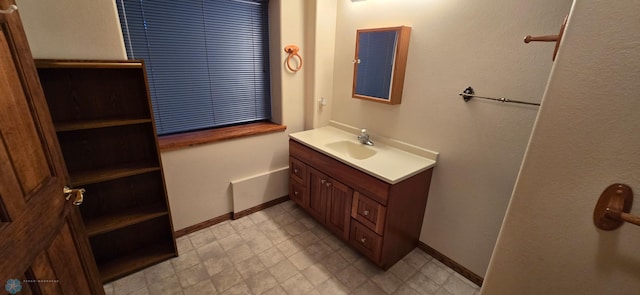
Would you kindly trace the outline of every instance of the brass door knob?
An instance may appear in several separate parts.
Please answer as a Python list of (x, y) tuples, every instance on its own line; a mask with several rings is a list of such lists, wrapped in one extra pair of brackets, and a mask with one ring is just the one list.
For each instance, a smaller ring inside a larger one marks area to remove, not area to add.
[(66, 185), (63, 189), (63, 193), (65, 194), (65, 199), (69, 201), (72, 197), (74, 198), (73, 203), (73, 205), (80, 206), (83, 202), (83, 198), (84, 198), (83, 194), (87, 191), (83, 188), (76, 189), (72, 189), (67, 186)]

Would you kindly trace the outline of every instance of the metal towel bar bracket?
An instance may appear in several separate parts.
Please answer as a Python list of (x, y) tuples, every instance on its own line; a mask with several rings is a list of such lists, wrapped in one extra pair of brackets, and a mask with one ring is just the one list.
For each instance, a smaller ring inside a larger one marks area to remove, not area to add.
[(599, 199), (594, 210), (593, 216), (594, 224), (600, 229), (609, 231), (617, 229), (625, 222), (631, 223), (640, 226), (640, 217), (629, 214), (633, 200), (633, 194), (632, 190), (628, 185), (616, 183), (611, 185), (604, 190)]

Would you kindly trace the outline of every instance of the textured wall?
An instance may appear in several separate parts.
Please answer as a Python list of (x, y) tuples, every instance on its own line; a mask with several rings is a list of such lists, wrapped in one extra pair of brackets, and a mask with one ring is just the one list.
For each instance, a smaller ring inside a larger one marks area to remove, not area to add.
[(118, 17), (114, 1), (96, 1), (70, 0), (56, 1), (16, 0), (34, 58), (71, 58), (94, 59), (126, 59), (126, 54)]
[(640, 228), (627, 223), (615, 231), (603, 231), (596, 228), (592, 220), (593, 210), (602, 191), (612, 183), (625, 183), (635, 191), (636, 203), (630, 213), (640, 215), (637, 198), (640, 187), (640, 100), (636, 99), (640, 88), (640, 20), (637, 13), (640, 9), (640, 1), (575, 1), (565, 35), (549, 81), (542, 106), (486, 278), (482, 294), (638, 294), (640, 287), (640, 251)]

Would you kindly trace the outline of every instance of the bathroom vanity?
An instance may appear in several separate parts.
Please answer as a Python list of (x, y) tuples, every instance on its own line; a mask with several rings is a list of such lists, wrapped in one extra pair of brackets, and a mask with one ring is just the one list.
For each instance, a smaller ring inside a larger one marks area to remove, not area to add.
[[(289, 143), (290, 185), (290, 198), (328, 229), (379, 266), (386, 270), (417, 246), (426, 207), (432, 171), (437, 159), (437, 153), (391, 140), (384, 142), (374, 138), (375, 146), (366, 146), (359, 143), (349, 127), (335, 123), (331, 126), (291, 134)], [(418, 153), (412, 153), (402, 149), (403, 147)]]

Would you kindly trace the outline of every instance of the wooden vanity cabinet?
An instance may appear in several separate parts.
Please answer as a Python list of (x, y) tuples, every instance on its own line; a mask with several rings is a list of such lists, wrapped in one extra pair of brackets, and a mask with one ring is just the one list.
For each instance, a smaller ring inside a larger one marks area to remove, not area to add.
[(294, 140), (290, 140), (290, 198), (322, 224), (376, 264), (386, 270), (411, 251), (417, 246), (424, 215), (432, 172), (432, 168), (417, 174), (395, 184), (390, 184), (314, 150)]

